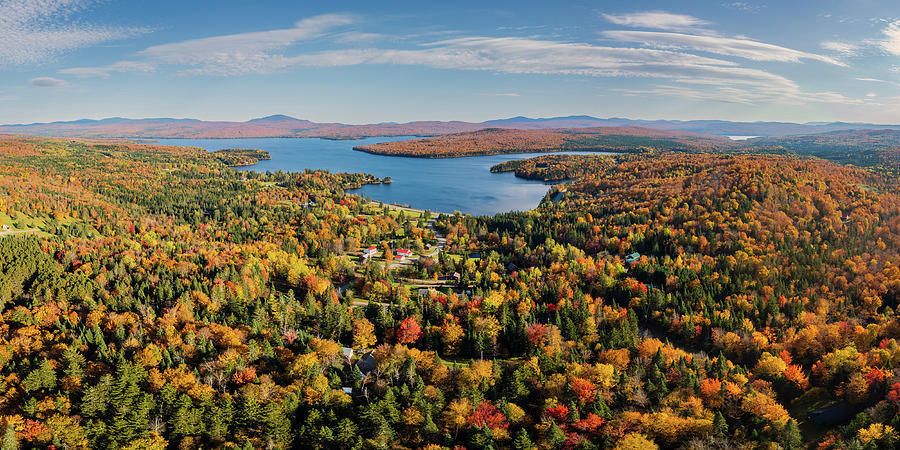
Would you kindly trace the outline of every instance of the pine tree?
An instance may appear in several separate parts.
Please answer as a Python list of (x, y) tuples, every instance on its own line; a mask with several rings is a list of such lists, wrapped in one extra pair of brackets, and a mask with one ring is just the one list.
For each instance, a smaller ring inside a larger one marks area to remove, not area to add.
[(176, 436), (190, 436), (199, 435), (203, 430), (203, 423), (201, 419), (202, 410), (194, 407), (192, 399), (186, 394), (182, 394), (178, 399), (176, 411), (172, 420), (172, 434)]
[(517, 433), (513, 442), (513, 447), (517, 450), (530, 450), (534, 448), (534, 445), (531, 440), (526, 430), (522, 427)]
[(599, 389), (595, 395), (595, 399), (591, 406), (593, 413), (604, 419), (608, 420), (612, 420), (612, 415), (610, 410), (606, 402), (605, 397)]
[(803, 440), (797, 422), (791, 419), (786, 424), (780, 434), (780, 438), (779, 440), (782, 447), (786, 450), (794, 450), (803, 448)]
[(86, 417), (100, 417), (105, 415), (113, 382), (112, 375), (106, 375), (101, 378), (99, 382), (92, 386), (87, 387), (82, 398), (80, 411)]
[(0, 443), (0, 450), (18, 450), (18, 440), (16, 436), (15, 430), (12, 425), (8, 425), (6, 429), (2, 439), (2, 443)]
[(338, 424), (336, 433), (334, 433), (334, 438), (341, 448), (353, 448), (359, 440), (357, 426), (348, 418), (343, 418)]
[(138, 439), (146, 431), (149, 418), (149, 413), (153, 406), (152, 395), (142, 392), (140, 385), (140, 376), (136, 368), (120, 357), (117, 366), (116, 379), (110, 392), (111, 420), (109, 426), (112, 441), (123, 445)]
[(51, 391), (56, 388), (57, 382), (56, 374), (50, 362), (46, 358), (41, 361), (39, 366), (28, 374), (23, 381), (23, 385), (27, 393), (43, 389), (47, 391)]
[(717, 411), (713, 421), (713, 432), (716, 437), (723, 438), (729, 435), (729, 428), (727, 422), (724, 417), (721, 413)]
[(430, 413), (427, 413), (422, 428), (423, 433), (427, 439), (433, 439), (437, 437), (440, 432), (437, 426), (434, 422)]
[(575, 423), (581, 420), (580, 413), (577, 406), (574, 401), (570, 401), (568, 405), (569, 411), (569, 415), (568, 419), (569, 423)]
[(474, 429), (470, 439), (471, 445), (472, 448), (476, 448), (489, 450), (493, 450), (497, 447), (494, 446), (494, 440), (492, 430), (485, 426)]
[(74, 345), (68, 346), (63, 354), (63, 359), (65, 363), (65, 367), (63, 372), (66, 376), (70, 376), (80, 380), (84, 377), (84, 373), (83, 369), (86, 363), (85, 357), (81, 353)]
[(224, 441), (229, 434), (228, 426), (230, 422), (230, 418), (225, 407), (214, 406), (206, 410), (206, 416), (205, 421), (207, 425), (208, 434), (211, 439), (215, 441)]
[(245, 430), (253, 429), (261, 422), (262, 414), (262, 409), (258, 401), (254, 397), (250, 396), (244, 398), (237, 415), (238, 419), (238, 424), (236, 425)]
[(545, 438), (547, 445), (551, 448), (561, 448), (566, 439), (564, 432), (553, 422), (551, 426), (548, 430)]

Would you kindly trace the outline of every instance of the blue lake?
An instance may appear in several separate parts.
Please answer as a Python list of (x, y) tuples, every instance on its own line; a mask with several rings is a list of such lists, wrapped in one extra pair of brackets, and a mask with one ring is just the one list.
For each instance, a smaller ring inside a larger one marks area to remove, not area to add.
[(402, 139), (381, 137), (356, 140), (339, 141), (309, 138), (190, 139), (159, 139), (160, 144), (194, 146), (213, 151), (225, 148), (258, 148), (270, 152), (272, 159), (240, 169), (262, 172), (271, 171), (300, 171), (304, 169), (323, 169), (333, 172), (364, 172), (380, 177), (391, 177), (394, 183), (383, 185), (368, 185), (352, 192), (381, 202), (402, 204), (438, 212), (458, 211), (476, 215), (528, 210), (535, 208), (549, 189), (548, 183), (517, 178), (511, 173), (494, 174), (489, 171), (490, 167), (501, 162), (534, 157), (545, 153), (514, 154), (457, 158), (429, 159), (382, 156), (351, 150), (354, 146)]

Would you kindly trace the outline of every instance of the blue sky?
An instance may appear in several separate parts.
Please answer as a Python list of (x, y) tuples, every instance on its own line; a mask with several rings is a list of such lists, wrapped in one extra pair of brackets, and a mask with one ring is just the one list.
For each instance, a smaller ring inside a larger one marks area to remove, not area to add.
[(278, 113), (321, 122), (367, 123), (421, 120), (485, 120), (521, 115), (540, 117), (580, 114), (648, 119), (696, 119), (810, 121), (862, 121), (900, 124), (900, 4), (894, 0), (814, 1), (666, 1), (362, 2), (102, 0), (0, 0), (0, 124), (111, 117), (188, 117), (209, 120), (242, 120)]

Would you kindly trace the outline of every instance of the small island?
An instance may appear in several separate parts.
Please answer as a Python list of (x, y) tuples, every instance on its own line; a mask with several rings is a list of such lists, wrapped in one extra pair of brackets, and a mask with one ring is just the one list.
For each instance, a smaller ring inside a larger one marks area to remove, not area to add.
[(247, 149), (234, 148), (230, 149), (222, 149), (211, 153), (223, 164), (233, 167), (248, 166), (258, 163), (261, 160), (270, 160), (271, 156), (269, 152), (261, 149)]
[(514, 172), (515, 176), (519, 178), (549, 182), (556, 182), (580, 178), (588, 174), (602, 173), (628, 156), (624, 155), (574, 155), (563, 154), (559, 155), (544, 155), (532, 158), (508, 161), (494, 165), (489, 170), (493, 173)]

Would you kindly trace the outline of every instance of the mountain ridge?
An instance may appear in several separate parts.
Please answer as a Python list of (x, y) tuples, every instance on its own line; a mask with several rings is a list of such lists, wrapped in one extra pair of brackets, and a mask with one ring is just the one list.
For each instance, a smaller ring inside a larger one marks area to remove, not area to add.
[(551, 129), (605, 127), (636, 127), (724, 136), (782, 136), (805, 135), (841, 131), (886, 129), (900, 131), (900, 125), (840, 122), (739, 122), (710, 119), (704, 120), (650, 120), (619, 118), (599, 118), (587, 115), (575, 115), (541, 118), (518, 116), (481, 122), (449, 121), (415, 121), (403, 123), (386, 122), (374, 124), (321, 123), (280, 114), (275, 114), (242, 122), (226, 121), (207, 121), (190, 118), (141, 118), (137, 119), (118, 117), (40, 123), (0, 125), (0, 132), (4, 133), (86, 138), (237, 138), (260, 137), (314, 137), (336, 139), (353, 139), (376, 136), (434, 136), (493, 128), (518, 129)]

